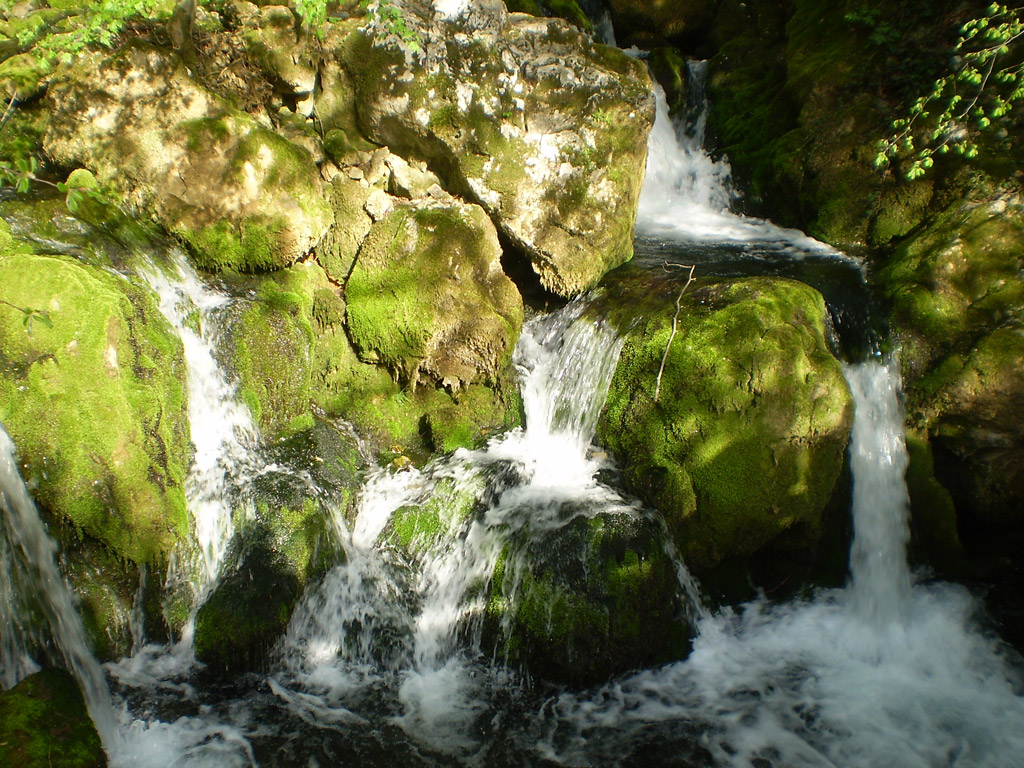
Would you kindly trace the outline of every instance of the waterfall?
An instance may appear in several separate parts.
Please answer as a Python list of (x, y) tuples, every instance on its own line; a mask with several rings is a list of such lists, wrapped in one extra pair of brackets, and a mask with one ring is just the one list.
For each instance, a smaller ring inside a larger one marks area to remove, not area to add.
[[(353, 722), (368, 689), (383, 686), (395, 691), (395, 722), (419, 741), (446, 754), (465, 754), (475, 746), (474, 724), (486, 707), (485, 698), (499, 690), (492, 677), (509, 673), (478, 664), (478, 628), (487, 599), (480, 587), (489, 583), (499, 555), (514, 533), (539, 534), (565, 525), (574, 515), (631, 509), (631, 505), (595, 478), (601, 462), (588, 454), (623, 340), (608, 324), (586, 317), (586, 303), (578, 299), (554, 314), (528, 321), (513, 356), (520, 378), (527, 425), (495, 439), (478, 451), (460, 450), (419, 470), (377, 471), (366, 484), (359, 500), (357, 516), (345, 541), (345, 562), (332, 570), (317, 589), (309, 592), (296, 611), (283, 646), (283, 675), (272, 682), (275, 692), (295, 713), (329, 722)], [(380, 539), (397, 509), (427, 502), (441, 487), (448, 488), (445, 508), (457, 506), (456, 499), (468, 497), (472, 513), (466, 518), (452, 512), (432, 541), (414, 544), (412, 568)]]
[(198, 554), (197, 562), (190, 564), (188, 578), (195, 593), (192, 611), (178, 647), (183, 659), (190, 659), (195, 614), (213, 587), (233, 532), (233, 493), (253, 472), (258, 435), (247, 408), (235, 400), (235, 388), (216, 359), (216, 350), (223, 324), (222, 315), (229, 302), (229, 297), (204, 285), (180, 251), (174, 251), (168, 265), (162, 269), (152, 265), (142, 273), (158, 296), (160, 310), (181, 338), (187, 371), (189, 425), (195, 453), (186, 481), (186, 498), (193, 521)]
[(30, 596), (46, 618), (52, 639), (59, 651), (67, 669), (71, 671), (81, 687), (89, 713), (108, 752), (114, 749), (119, 738), (114, 710), (104, 674), (92, 653), (71, 591), (56, 565), (57, 547), (51, 538), (18, 471), (14, 445), (0, 424), (0, 511), (4, 512), (0, 537), (0, 567), (8, 578), (17, 570), (23, 578), (10, 580), (29, 592), (0, 608), (0, 632), (4, 637), (1, 675), (6, 689), (19, 677), (37, 669), (24, 647), (11, 639), (23, 635), (19, 617), (13, 614), (19, 604)]
[(906, 467), (897, 363), (872, 361), (844, 368), (856, 405), (851, 449), (855, 542), (850, 553), (851, 584), (845, 589), (820, 591), (812, 599), (776, 605), (764, 599), (701, 618), (690, 658), (659, 669), (645, 670), (584, 695), (565, 693), (548, 701), (537, 726), (539, 755), (569, 765), (617, 762), (645, 741), (657, 740), (663, 749), (695, 763), (742, 767), (762, 765), (814, 768), (821, 766), (867, 767), (897, 764), (906, 768), (932, 768), (937, 765), (1000, 767), (1008, 764), (1007, 756), (1024, 754), (1024, 682), (1004, 648), (973, 625), (974, 601), (966, 591), (953, 585), (912, 585), (905, 558), (908, 504), (903, 475)]
[(708, 243), (746, 243), (781, 251), (798, 258), (807, 252), (841, 256), (838, 251), (798, 230), (778, 226), (769, 221), (735, 213), (731, 210), (738, 197), (731, 180), (731, 168), (725, 156), (714, 160), (705, 147), (708, 103), (705, 94), (707, 61), (690, 61), (688, 65), (687, 78), (689, 114), (681, 125), (676, 125), (669, 114), (666, 96), (662, 87), (655, 82), (656, 118), (649, 139), (645, 181), (640, 196), (636, 226), (638, 237)]
[(906, 610), (911, 589), (911, 582), (905, 551), (909, 538), (909, 500), (904, 477), (909, 462), (903, 436), (903, 412), (899, 402), (900, 383), (898, 363), (891, 358), (883, 366), (873, 361), (846, 366), (845, 373), (859, 418), (855, 418), (850, 445), (850, 465), (855, 482), (852, 508), (855, 534), (850, 557), (852, 598), (860, 614), (873, 623), (897, 620)]

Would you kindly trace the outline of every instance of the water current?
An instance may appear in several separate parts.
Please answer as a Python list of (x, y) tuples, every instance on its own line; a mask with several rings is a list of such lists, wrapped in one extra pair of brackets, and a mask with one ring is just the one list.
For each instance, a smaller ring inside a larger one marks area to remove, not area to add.
[[(637, 230), (637, 262), (653, 266), (667, 258), (698, 263), (703, 275), (781, 274), (803, 279), (824, 291), (842, 350), (855, 349), (844, 369), (856, 408), (850, 448), (854, 536), (848, 585), (780, 602), (764, 599), (710, 611), (683, 563), (678, 563), (678, 591), (696, 629), (691, 655), (683, 661), (640, 670), (585, 691), (545, 685), (505, 664), (498, 645), (483, 639), (488, 584), (502, 556), (507, 599), (514, 600), (531, 556), (551, 532), (597, 514), (654, 521), (652, 514), (615, 486), (615, 474), (592, 439), (623, 339), (583, 299), (528, 321), (515, 352), (526, 423), (475, 451), (460, 450), (418, 469), (368, 468), (354, 519), (335, 511), (332, 521), (343, 557), (304, 594), (266, 670), (222, 683), (205, 678), (192, 657), (189, 631), (170, 646), (139, 643), (133, 655), (102, 670), (89, 655), (71, 594), (56, 568), (53, 546), (19, 477), (11, 442), (0, 432), (0, 490), (5, 515), (0, 547), (1, 674), (5, 688), (39, 666), (28, 650), (40, 644), (24, 605), (38, 597), (62, 662), (76, 673), (114, 766), (556, 765), (767, 766), (972, 766), (1002, 768), (1024, 764), (1024, 686), (1019, 659), (981, 626), (978, 602), (961, 586), (921, 581), (907, 566), (908, 506), (898, 360), (878, 354), (862, 263), (794, 231), (735, 214), (727, 164), (704, 152), (701, 110), (687, 125), (673, 125), (660, 94)], [(229, 298), (202, 283), (182, 259), (145, 273), (185, 345), (195, 459), (187, 487), (196, 551), (181, 553), (171, 577), (189, 586), (197, 607), (214, 585), (238, 514), (246, 515), (245, 486), (261, 473), (280, 470), (261, 461), (258, 435), (215, 354)], [(396, 521), (411, 507), (440, 509), (438, 529), (396, 546)]]

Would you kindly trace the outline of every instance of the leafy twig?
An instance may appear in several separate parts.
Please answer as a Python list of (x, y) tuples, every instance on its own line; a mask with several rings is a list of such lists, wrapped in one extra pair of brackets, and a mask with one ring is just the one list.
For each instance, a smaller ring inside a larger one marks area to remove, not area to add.
[(16, 310), (24, 314), (23, 324), (26, 328), (27, 332), (31, 335), (33, 322), (37, 320), (42, 323), (48, 328), (52, 328), (52, 322), (47, 312), (42, 310), (22, 307), (0, 298), (0, 303)]
[(665, 348), (657, 378), (654, 399), (655, 404), (659, 400), (661, 384), (664, 370), (667, 362), (667, 358), (671, 344), (677, 332), (678, 323), (678, 319), (681, 309), (681, 300), (683, 295), (694, 279), (695, 265), (687, 265), (665, 262), (662, 267), (667, 272), (669, 267), (673, 267), (689, 270), (688, 278), (677, 296), (675, 304), (675, 313), (673, 319), (671, 332)]

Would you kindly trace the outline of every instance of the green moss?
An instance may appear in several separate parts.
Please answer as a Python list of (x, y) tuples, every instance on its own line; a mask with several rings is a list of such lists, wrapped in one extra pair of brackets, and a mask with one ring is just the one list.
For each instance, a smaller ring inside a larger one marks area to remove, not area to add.
[(450, 478), (442, 478), (435, 485), (429, 498), (423, 504), (403, 506), (394, 512), (390, 524), (391, 540), (405, 551), (422, 551), (437, 545), (447, 535), (454, 532), (467, 521), (478, 508), (478, 500), (483, 490), (483, 481), (479, 478), (461, 482)]
[(96, 730), (90, 718), (77, 683), (68, 673), (61, 670), (48, 669), (27, 677), (11, 690), (0, 692), (0, 763), (21, 768), (100, 768), (108, 763)]
[(149, 292), (125, 280), (62, 257), (10, 254), (0, 257), (0, 293), (7, 302), (46, 311), (53, 327), (37, 324), (29, 335), (14, 310), (0, 310), (0, 360), (5, 361), (0, 382), (0, 418), (21, 452), (25, 477), (35, 488), (36, 499), (61, 519), (105, 543), (119, 556), (140, 563), (160, 560), (188, 532), (183, 485), (190, 449), (185, 405), (184, 368), (180, 343), (158, 311)]
[(936, 479), (931, 446), (926, 436), (909, 430), (906, 439), (909, 456), (909, 464), (906, 475), (906, 481), (911, 503), (912, 551), (916, 557), (939, 569), (942, 573), (955, 573), (962, 570), (965, 564), (965, 555), (957, 530), (957, 515), (950, 492)]
[[(668, 301), (628, 334), (600, 423), (599, 437), (618, 457), (630, 486), (665, 515), (679, 551), (690, 567), (700, 571), (725, 559), (748, 555), (796, 524), (815, 528), (840, 474), (852, 413), (851, 399), (838, 362), (830, 352), (825, 337), (825, 307), (819, 293), (794, 281), (757, 278), (716, 285), (707, 285), (686, 295), (678, 333), (670, 346), (658, 400), (654, 400), (658, 370), (669, 339), (673, 307)], [(760, 477), (759, 483), (736, 482), (737, 477)]]

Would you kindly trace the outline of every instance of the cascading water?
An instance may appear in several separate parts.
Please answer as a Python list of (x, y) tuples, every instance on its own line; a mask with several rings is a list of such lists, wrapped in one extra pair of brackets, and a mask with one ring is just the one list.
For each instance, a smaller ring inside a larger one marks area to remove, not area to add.
[(3, 519), (0, 532), (0, 568), (20, 589), (19, 600), (5, 604), (0, 615), (0, 632), (4, 637), (0, 673), (4, 688), (10, 687), (22, 676), (38, 669), (23, 641), (25, 629), (15, 609), (28, 598), (40, 608), (47, 622), (51, 636), (68, 670), (72, 672), (81, 687), (89, 712), (107, 751), (114, 750), (119, 739), (113, 706), (104, 674), (91, 651), (81, 619), (76, 611), (74, 599), (56, 564), (57, 547), (49, 536), (17, 468), (14, 445), (0, 424), (0, 510)]
[[(345, 562), (335, 568), (297, 610), (284, 645), (284, 676), (274, 681), (274, 690), (295, 712), (327, 722), (351, 722), (365, 706), (366, 690), (391, 691), (393, 720), (422, 744), (446, 754), (468, 754), (479, 746), (471, 731), (511, 673), (481, 662), (478, 635), (473, 631), (484, 611), (484, 596), (477, 587), (489, 581), (499, 555), (515, 531), (543, 532), (566, 524), (574, 515), (629, 508), (626, 500), (594, 478), (600, 464), (587, 455), (623, 340), (607, 326), (584, 317), (586, 304), (578, 300), (560, 312), (528, 322), (515, 352), (515, 362), (521, 373), (526, 427), (496, 439), (480, 451), (460, 451), (421, 470), (378, 471), (364, 487), (355, 522), (345, 544)], [(455, 512), (442, 522), (440, 536), (411, 545), (416, 558), (411, 571), (380, 538), (396, 511), (409, 505), (423, 505), (444, 486), (448, 512), (461, 500), (480, 512), (465, 517)], [(460, 642), (467, 632), (475, 641)]]
[(737, 196), (731, 182), (731, 169), (726, 158), (713, 159), (704, 147), (707, 106), (704, 91), (707, 62), (689, 62), (687, 79), (690, 118), (677, 127), (669, 114), (666, 96), (660, 85), (655, 84), (656, 119), (648, 141), (648, 155), (645, 180), (639, 202), (636, 229), (637, 237), (698, 242), (705, 246), (712, 243), (756, 244), (759, 248), (783, 252), (792, 257), (810, 253), (840, 255), (837, 251), (797, 230), (780, 227), (769, 221), (732, 213), (731, 208)]
[(214, 585), (233, 530), (232, 489), (245, 483), (245, 477), (253, 472), (258, 435), (247, 408), (234, 399), (234, 389), (214, 355), (222, 324), (218, 316), (228, 303), (228, 297), (205, 286), (180, 252), (175, 251), (166, 269), (152, 267), (143, 274), (158, 296), (160, 309), (182, 339), (187, 370), (190, 433), (195, 452), (186, 482), (186, 494), (198, 550), (196, 562), (188, 565), (184, 578), (190, 581), (194, 591), (193, 608), (179, 645), (179, 654), (189, 660), (196, 612)]
[(871, 361), (845, 368), (857, 408), (851, 447), (856, 538), (851, 558), (851, 587), (818, 593), (811, 601), (773, 605), (764, 599), (703, 619), (688, 660), (620, 680), (587, 696), (565, 694), (553, 700), (543, 714), (541, 755), (568, 765), (616, 764), (637, 757), (647, 741), (658, 740), (662, 750), (678, 750), (679, 763), (739, 766), (863, 766), (894, 765), (925, 768), (940, 765), (1005, 766), (1009, 756), (1024, 754), (1022, 680), (998, 644), (972, 625), (973, 600), (963, 589), (939, 585), (911, 587), (904, 552), (907, 502), (903, 478), (905, 463), (896, 363)]

